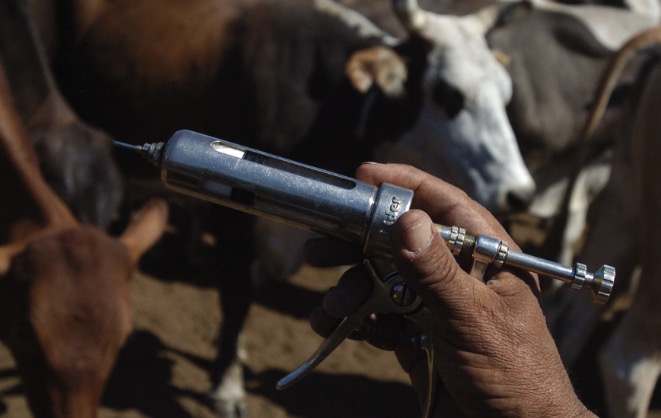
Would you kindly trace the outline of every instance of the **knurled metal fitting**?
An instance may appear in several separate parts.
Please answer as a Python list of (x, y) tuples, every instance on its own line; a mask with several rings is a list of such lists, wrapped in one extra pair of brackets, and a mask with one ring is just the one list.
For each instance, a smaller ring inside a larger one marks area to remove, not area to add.
[(574, 275), (573, 279), (570, 284), (570, 288), (574, 290), (582, 290), (585, 285), (587, 273), (587, 266), (582, 263), (576, 263), (574, 270)]
[(466, 231), (464, 228), (460, 228), (456, 226), (451, 226), (450, 238), (448, 241), (448, 245), (451, 251), (454, 256), (458, 256), (464, 244), (465, 239), (466, 235)]
[(500, 241), (500, 243), (498, 249), (498, 253), (497, 253), (493, 263), (495, 267), (500, 268), (502, 267), (506, 259), (509, 252), (509, 246), (507, 241)]

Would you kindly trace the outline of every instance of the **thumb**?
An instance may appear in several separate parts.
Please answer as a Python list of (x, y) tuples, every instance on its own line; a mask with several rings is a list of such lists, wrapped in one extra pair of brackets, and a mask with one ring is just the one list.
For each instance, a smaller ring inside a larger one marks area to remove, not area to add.
[(473, 278), (461, 269), (438, 232), (436, 227), (425, 212), (417, 210), (410, 210), (401, 216), (393, 228), (393, 259), (399, 271), (413, 290), (421, 296), (427, 307), (437, 314), (450, 314), (465, 311), (471, 299), (479, 295), (484, 290), (484, 284)]

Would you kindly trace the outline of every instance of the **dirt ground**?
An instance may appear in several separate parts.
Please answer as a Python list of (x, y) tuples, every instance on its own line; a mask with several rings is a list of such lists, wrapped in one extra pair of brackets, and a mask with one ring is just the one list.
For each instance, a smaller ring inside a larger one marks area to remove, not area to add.
[[(259, 292), (258, 299), (251, 309), (245, 338), (247, 351), (246, 380), (251, 418), (399, 418), (418, 417), (420, 413), (412, 390), (404, 373), (400, 370), (392, 353), (377, 350), (364, 343), (348, 341), (342, 345), (313, 373), (300, 383), (285, 391), (275, 391), (275, 382), (307, 358), (322, 341), (309, 327), (307, 318), (310, 310), (319, 303), (324, 291), (335, 283), (340, 273), (339, 269), (321, 270), (306, 267), (289, 282), (273, 284)], [(210, 385), (208, 371), (215, 352), (214, 344), (221, 319), (217, 292), (212, 283), (183, 273), (175, 279), (160, 277), (150, 272), (150, 264), (159, 264), (158, 259), (145, 262), (131, 284), (135, 313), (135, 330), (120, 357), (103, 399), (100, 418), (213, 418), (214, 414), (206, 400)], [(30, 418), (13, 362), (4, 347), (0, 345), (0, 418)], [(595, 370), (588, 360), (575, 376), (589, 404), (598, 412), (602, 402)], [(657, 408), (649, 417), (661, 418)]]

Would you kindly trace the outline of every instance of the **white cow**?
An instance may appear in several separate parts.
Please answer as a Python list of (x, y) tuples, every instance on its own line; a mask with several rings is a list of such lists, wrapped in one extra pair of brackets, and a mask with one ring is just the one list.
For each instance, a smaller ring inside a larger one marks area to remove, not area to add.
[[(486, 33), (509, 20), (509, 16), (528, 6), (523, 2), (504, 2), (495, 4), (465, 16), (444, 15), (421, 10), (415, 0), (393, 1), (400, 20), (410, 33), (404, 44), (421, 43), (429, 45), (430, 52), (420, 65), (425, 73), (418, 88), (422, 96), (419, 113), (409, 130), (395, 143), (387, 143), (384, 147), (389, 149), (396, 148), (396, 152), (378, 152), (374, 158), (381, 161), (395, 161), (412, 163), (462, 188), (487, 208), (501, 213), (519, 209), (529, 201), (535, 189), (534, 182), (524, 163), (505, 109), (512, 95), (512, 84), (505, 67), (492, 52), (486, 41)], [(282, 278), (293, 274), (301, 264), (301, 246), (289, 245), (283, 255), (282, 242), (303, 242), (309, 234), (281, 225), (273, 225), (261, 219), (256, 226), (256, 259), (251, 270), (261, 281), (267, 276)], [(379, 76), (402, 73), (398, 61), (393, 59), (386, 48), (379, 46), (358, 51), (352, 55), (346, 65), (346, 75), (358, 91), (368, 94), (372, 87), (384, 85)], [(364, 22), (355, 20), (355, 12), (328, 1), (316, 1), (317, 5), (323, 10), (341, 18), (349, 25), (364, 26)], [(413, 66), (409, 63), (409, 73)]]
[[(511, 138), (510, 124), (502, 122), (500, 110), (493, 112), (494, 107), (461, 105), (476, 102), (465, 98), (472, 92), (479, 91), (492, 98), (490, 102), (508, 106), (506, 98), (513, 93), (513, 102), (507, 108), (514, 133), (524, 148), (524, 157), (542, 147), (553, 160), (535, 171), (539, 189), (528, 212), (540, 218), (549, 219), (556, 215), (568, 180), (567, 153), (579, 140), (580, 127), (588, 113), (589, 97), (609, 56), (635, 33), (654, 24), (654, 20), (622, 9), (598, 6), (570, 6), (541, 1), (534, 1), (529, 9), (524, 6), (511, 9), (509, 13), (494, 13), (509, 2), (500, 2), (500, 6), (485, 8), (464, 18), (420, 10), (415, 2), (404, 2), (398, 6), (411, 37), (422, 37), (444, 49), (442, 59), (454, 58), (443, 72), (445, 90), (455, 93), (454, 107), (462, 110), (453, 118), (452, 101), (446, 98), (443, 103), (436, 103), (432, 92), (440, 83), (431, 77), (425, 97), (426, 104), (416, 123), (399, 142), (383, 144), (375, 156), (376, 160), (410, 163), (465, 188), (479, 201), (497, 212), (506, 213), (516, 208), (517, 193), (503, 193), (509, 177), (518, 182), (510, 185), (509, 190), (519, 190), (518, 197), (525, 197), (527, 177), (522, 175), (517, 157), (509, 170), (503, 168), (516, 152), (507, 138)], [(580, 177), (583, 190), (573, 193), (571, 231), (582, 232), (588, 204), (605, 184), (611, 165), (606, 155)], [(265, 272), (272, 264), (278, 272), (296, 271), (300, 254), (291, 254), (290, 260), (260, 258), (257, 271)], [(259, 243), (261, 255), (281, 254), (280, 237), (272, 234), (273, 242)], [(504, 66), (509, 74), (502, 74), (502, 65), (494, 63), (482, 38), (488, 39), (491, 46), (506, 54), (493, 54), (508, 61)], [(380, 3), (376, 2), (371, 7), (363, 5), (360, 12), (379, 16), (378, 25), (389, 26), (388, 15), (374, 11)], [(580, 236), (568, 234), (564, 248), (570, 248)], [(560, 173), (548, 169), (557, 165), (558, 161), (565, 163)], [(475, 159), (481, 148), (485, 157), (483, 162)], [(489, 75), (473, 64), (482, 62)], [(611, 141), (600, 131), (600, 142)], [(500, 196), (497, 205), (488, 203), (496, 196)], [(355, 68), (356, 56), (346, 67)], [(568, 67), (576, 69), (568, 73), (558, 69)], [(370, 60), (369, 65), (375, 68), (377, 60)], [(483, 121), (499, 124), (488, 127)], [(438, 59), (431, 53), (429, 60)], [(512, 80), (515, 88), (510, 94)], [(286, 235), (285, 228), (277, 227)], [(491, 121), (487, 114), (495, 115)]]

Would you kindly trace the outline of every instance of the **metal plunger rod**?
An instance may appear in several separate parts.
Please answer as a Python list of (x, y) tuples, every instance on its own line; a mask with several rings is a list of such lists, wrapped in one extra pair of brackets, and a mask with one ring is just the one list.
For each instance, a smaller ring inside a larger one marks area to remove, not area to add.
[(506, 242), (491, 237), (480, 235), (476, 237), (466, 234), (464, 228), (439, 226), (439, 232), (455, 255), (462, 251), (466, 251), (472, 254), (474, 261), (499, 267), (504, 265), (532, 272), (569, 283), (574, 290), (591, 289), (593, 294), (593, 300), (598, 303), (606, 303), (611, 293), (615, 277), (615, 268), (604, 264), (596, 273), (588, 272), (586, 265), (577, 262), (574, 268), (538, 257), (510, 249)]

